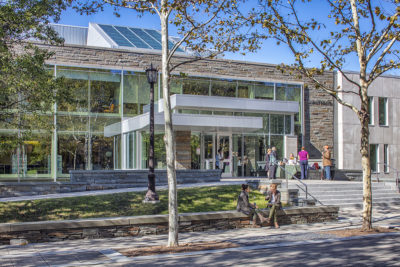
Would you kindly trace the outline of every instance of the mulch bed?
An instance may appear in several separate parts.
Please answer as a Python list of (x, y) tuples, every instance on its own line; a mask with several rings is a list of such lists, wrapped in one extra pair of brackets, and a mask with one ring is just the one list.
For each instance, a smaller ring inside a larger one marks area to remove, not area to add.
[(372, 234), (386, 233), (393, 232), (399, 232), (399, 229), (391, 229), (380, 227), (374, 227), (372, 230), (368, 231), (362, 231), (360, 228), (350, 229), (336, 230), (324, 231), (320, 233), (326, 234), (330, 234), (335, 235), (339, 237), (345, 237), (360, 236)]
[(125, 256), (130, 257), (143, 256), (159, 254), (169, 254), (178, 253), (199, 251), (208, 250), (212, 250), (230, 248), (238, 247), (239, 245), (234, 243), (228, 242), (200, 242), (196, 243), (189, 243), (181, 244), (177, 247), (156, 246), (152, 246), (136, 248), (123, 249), (117, 250)]

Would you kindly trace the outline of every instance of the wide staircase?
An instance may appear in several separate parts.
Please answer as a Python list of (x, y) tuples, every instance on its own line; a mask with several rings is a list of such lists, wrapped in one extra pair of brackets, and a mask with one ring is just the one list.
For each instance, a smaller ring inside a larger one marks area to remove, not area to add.
[[(299, 199), (306, 199), (305, 189), (305, 185), (307, 185), (307, 190), (308, 194), (307, 199), (316, 199), (316, 205), (336, 205), (345, 208), (361, 208), (363, 200), (363, 186), (362, 182), (344, 181), (330, 181), (322, 180), (324, 181), (303, 180), (303, 184), (295, 180), (289, 180), (289, 189), (299, 189)], [(372, 186), (373, 206), (381, 206), (400, 205), (400, 193), (396, 190), (395, 183), (381, 182), (372, 182)]]

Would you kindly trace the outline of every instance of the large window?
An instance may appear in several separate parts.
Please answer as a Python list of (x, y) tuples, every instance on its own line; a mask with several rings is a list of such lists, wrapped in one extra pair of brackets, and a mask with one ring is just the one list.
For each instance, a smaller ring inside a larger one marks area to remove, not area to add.
[[(124, 78), (123, 111), (125, 117), (130, 116), (135, 116), (143, 113), (143, 107), (148, 104), (149, 104), (150, 100), (150, 86), (148, 82), (147, 83), (147, 78), (145, 74), (141, 73), (131, 72), (124, 72)], [(155, 100), (159, 99), (158, 98), (158, 91), (156, 87), (154, 91), (155, 93)]]
[(378, 167), (379, 160), (378, 153), (379, 149), (379, 145), (377, 144), (370, 144), (370, 159), (371, 171), (375, 173), (378, 172), (379, 172), (379, 165)]
[(260, 99), (274, 100), (274, 84), (272, 83), (265, 83), (255, 82), (253, 86), (253, 88), (251, 98)]
[(389, 173), (389, 151), (388, 144), (384, 144), (384, 171), (385, 173)]
[(383, 126), (387, 126), (388, 124), (388, 103), (387, 98), (379, 97), (379, 125)]
[(114, 139), (109, 137), (104, 137), (104, 127), (121, 120), (120, 111), (121, 71), (97, 69), (90, 69), (59, 66), (56, 73), (58, 77), (65, 77), (69, 87), (72, 92), (72, 98), (58, 103), (57, 118), (57, 133), (58, 153), (57, 157), (60, 161), (59, 167), (58, 171), (68, 175), (70, 170), (88, 170), (113, 169), (115, 165), (114, 152)]
[(236, 96), (236, 92), (237, 82), (235, 81), (221, 80), (212, 80), (211, 83), (211, 95), (214, 96), (219, 96), (234, 97)]
[(374, 124), (374, 102), (373, 97), (369, 97), (368, 100), (368, 104), (369, 120), (369, 124), (372, 125)]

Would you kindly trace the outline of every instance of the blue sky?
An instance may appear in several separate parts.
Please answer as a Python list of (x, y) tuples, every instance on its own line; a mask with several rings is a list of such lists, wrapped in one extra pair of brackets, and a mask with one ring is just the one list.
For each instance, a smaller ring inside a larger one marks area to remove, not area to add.
[[(87, 16), (78, 14), (75, 10), (69, 9), (62, 15), (61, 19), (58, 23), (63, 24), (87, 27), (90, 22), (126, 26), (130, 26), (147, 28), (159, 30), (160, 28), (160, 22), (158, 16), (147, 14), (140, 17), (134, 11), (126, 9), (120, 10), (121, 17), (116, 17), (113, 13), (113, 8), (107, 7), (103, 12)], [(230, 59), (243, 60), (253, 62), (258, 62), (274, 64), (280, 64), (282, 63), (289, 64), (293, 63), (293, 58), (291, 53), (288, 48), (282, 45), (277, 45), (275, 40), (268, 40), (263, 43), (262, 48), (255, 53), (248, 53), (244, 56), (239, 53), (234, 54), (232, 53), (227, 54), (223, 57)], [(315, 1), (314, 3), (301, 10), (301, 13), (304, 18), (308, 18), (312, 17), (325, 23), (327, 22), (327, 15), (326, 11), (327, 7), (323, 4), (324, 1)], [(359, 68), (357, 57), (354, 57), (345, 64), (344, 69), (347, 70), (357, 71)], [(310, 66), (318, 66), (319, 61), (317, 57), (313, 57), (309, 65)], [(172, 25), (170, 25), (170, 35), (177, 36), (176, 28)]]

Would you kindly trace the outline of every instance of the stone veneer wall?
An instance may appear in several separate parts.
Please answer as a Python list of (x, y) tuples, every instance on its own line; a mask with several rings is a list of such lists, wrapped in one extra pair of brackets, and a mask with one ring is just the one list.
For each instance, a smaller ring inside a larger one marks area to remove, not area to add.
[[(333, 98), (320, 89), (316, 89), (315, 86), (305, 79), (300, 79), (289, 72), (283, 72), (275, 65), (223, 59), (206, 59), (201, 61), (192, 62), (182, 65), (176, 69), (175, 73), (181, 72), (186, 74), (219, 78), (225, 78), (280, 82), (293, 82), (304, 83), (304, 116), (305, 124), (304, 135), (305, 147), (309, 151), (311, 158), (321, 158), (321, 152), (323, 145), (327, 145), (332, 146), (334, 138), (334, 115)], [(47, 63), (72, 66), (101, 67), (116, 69), (120, 69), (142, 71), (152, 63), (161, 66), (161, 58), (160, 53), (154, 52), (152, 53), (134, 52), (127, 50), (92, 47), (72, 45), (56, 46), (40, 45), (44, 48), (47, 48), (55, 54)], [(333, 86), (334, 78), (333, 72), (327, 72), (318, 79), (323, 83)], [(173, 58), (173, 63), (179, 63), (192, 59), (189, 57), (177, 56)]]
[(176, 147), (176, 169), (191, 169), (191, 132), (189, 131), (176, 131), (175, 133)]
[[(151, 215), (145, 216), (73, 220), (36, 222), (4, 224), (0, 224), (0, 244), (9, 244), (11, 239), (24, 239), (31, 243), (50, 242), (67, 240), (82, 239), (107, 238), (133, 236), (139, 236), (159, 234), (164, 234), (168, 233), (168, 215)], [(242, 213), (234, 211), (224, 211), (220, 212), (209, 212), (186, 214), (180, 214), (179, 219), (179, 232), (199, 232), (203, 231), (231, 229), (251, 227), (250, 221), (248, 217)], [(280, 224), (297, 224), (323, 222), (333, 221), (337, 220), (339, 208), (332, 206), (326, 206), (322, 207), (313, 207), (291, 208), (278, 211), (278, 220)]]
[[(147, 182), (148, 170), (76, 170), (70, 172), (70, 182), (23, 182), (19, 183), (15, 182), (0, 182), (0, 198), (32, 195), (51, 194), (75, 192), (124, 188), (147, 187)], [(220, 181), (222, 170), (202, 170), (180, 169), (176, 172), (177, 184), (202, 183), (214, 183)], [(166, 170), (155, 170), (156, 180), (156, 186), (167, 185), (167, 175)]]

